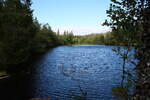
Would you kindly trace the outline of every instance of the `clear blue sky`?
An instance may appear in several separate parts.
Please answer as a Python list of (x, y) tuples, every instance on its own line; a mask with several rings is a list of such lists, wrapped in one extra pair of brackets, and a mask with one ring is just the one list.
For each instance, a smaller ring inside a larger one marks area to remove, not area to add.
[(49, 23), (49, 24), (55, 32), (56, 31), (59, 29), (62, 33), (65, 30), (73, 31), (76, 34), (81, 34), (79, 35), (94, 33), (98, 33), (110, 30), (106, 27), (102, 27), (101, 25), (107, 17), (106, 12), (107, 9), (109, 8), (110, 0), (33, 0), (32, 8), (34, 11), (34, 16), (35, 18), (36, 16), (40, 23)]

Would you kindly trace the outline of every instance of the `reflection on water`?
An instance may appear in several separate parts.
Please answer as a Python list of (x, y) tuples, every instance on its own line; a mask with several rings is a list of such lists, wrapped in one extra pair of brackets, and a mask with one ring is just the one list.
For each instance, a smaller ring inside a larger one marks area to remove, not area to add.
[[(82, 45), (80, 46), (61, 46), (53, 49), (48, 52), (44, 55), (34, 64), (33, 71), (32, 75), (27, 76), (26, 78), (19, 75), (19, 78), (17, 79), (10, 78), (5, 80), (0, 80), (0, 100), (29, 100), (29, 98), (37, 98), (41, 97), (46, 98), (51, 98), (51, 100), (72, 100), (72, 98), (81, 96), (87, 98), (87, 100), (118, 100), (118, 98), (114, 97), (112, 94), (112, 88), (117, 86), (120, 85), (121, 81), (122, 67), (121, 68), (122, 63), (122, 59), (121, 59), (111, 50), (117, 46), (92, 45)], [(127, 63), (128, 68), (131, 69), (134, 67), (129, 63)]]
[[(83, 45), (79, 46), (61, 46), (53, 49), (43, 56), (41, 58), (35, 65), (35, 69), (34, 76), (32, 79), (32, 97), (48, 97), (52, 99), (53, 100), (72, 100), (73, 97), (78, 96), (84, 96), (89, 100), (117, 100), (117, 98), (113, 96), (111, 91), (112, 87), (114, 87), (120, 84), (122, 70), (121, 72), (122, 59), (119, 58), (112, 50), (115, 46), (93, 45)], [(128, 63), (127, 65), (128, 67), (132, 65)]]

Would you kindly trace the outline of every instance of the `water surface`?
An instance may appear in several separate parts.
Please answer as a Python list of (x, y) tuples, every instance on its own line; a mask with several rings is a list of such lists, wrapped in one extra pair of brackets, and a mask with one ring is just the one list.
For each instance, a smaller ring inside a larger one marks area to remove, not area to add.
[[(111, 92), (112, 87), (114, 87), (120, 85), (121, 80), (121, 76), (122, 70), (121, 72), (122, 59), (121, 59), (117, 56), (115, 52), (112, 51), (113, 48), (116, 48), (116, 46), (94, 45), (80, 45), (78, 46), (63, 46), (57, 47), (51, 50), (42, 56), (34, 66), (35, 68), (34, 75), (32, 79), (32, 97), (45, 97), (50, 98), (53, 100), (72, 100), (73, 97), (78, 96), (85, 96), (89, 100), (119, 100), (119, 99), (112, 95), (112, 90)], [(127, 67), (131, 69), (132, 65), (128, 63)]]

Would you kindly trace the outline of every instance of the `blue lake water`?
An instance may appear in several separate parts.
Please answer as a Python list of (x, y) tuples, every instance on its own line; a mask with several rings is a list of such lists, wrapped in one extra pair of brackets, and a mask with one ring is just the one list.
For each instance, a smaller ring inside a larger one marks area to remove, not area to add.
[[(34, 75), (32, 81), (32, 97), (42, 97), (51, 98), (51, 100), (72, 100), (73, 97), (78, 96), (84, 96), (89, 100), (119, 100), (119, 99), (115, 97), (112, 93), (111, 89), (116, 86), (120, 85), (121, 81), (122, 67), (122, 60), (116, 53), (112, 51), (113, 48), (117, 48), (116, 46), (94, 45), (77, 45), (75, 46), (60, 46), (48, 51), (48, 52), (41, 57), (40, 58), (35, 65), (34, 64), (35, 68)], [(133, 65), (129, 63), (127, 63), (127, 68), (132, 70), (133, 66)]]

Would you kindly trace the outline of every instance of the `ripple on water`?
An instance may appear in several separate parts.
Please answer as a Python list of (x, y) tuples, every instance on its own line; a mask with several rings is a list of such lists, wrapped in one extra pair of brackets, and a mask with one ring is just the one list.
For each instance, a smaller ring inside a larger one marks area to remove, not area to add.
[(119, 84), (121, 82), (117, 81), (121, 78), (121, 67), (119, 67), (122, 63), (121, 59), (113, 52), (112, 53), (112, 48), (115, 48), (115, 46), (93, 45), (83, 45), (79, 46), (61, 46), (49, 51), (44, 57), (42, 57), (36, 65), (36, 74), (34, 78), (34, 86), (33, 91), (36, 91), (33, 93), (35, 98), (36, 97), (49, 97), (53, 99), (51, 100), (71, 100), (72, 97), (77, 96), (81, 96), (82, 92), (86, 92), (87, 93), (86, 97), (90, 100), (116, 100), (118, 99), (114, 97), (111, 92), (111, 88)]

